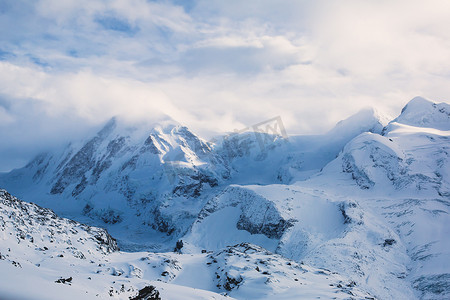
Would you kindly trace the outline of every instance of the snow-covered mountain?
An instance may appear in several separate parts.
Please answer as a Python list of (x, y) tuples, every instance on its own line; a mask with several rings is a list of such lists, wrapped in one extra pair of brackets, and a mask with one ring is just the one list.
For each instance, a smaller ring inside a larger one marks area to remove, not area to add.
[(119, 252), (114, 239), (103, 229), (95, 228), (56, 216), (52, 211), (17, 199), (4, 190), (0, 190), (0, 239), (1, 243), (0, 262), (0, 299), (45, 300), (58, 299), (235, 299), (257, 298), (262, 299), (304, 297), (318, 296), (325, 298), (346, 299), (350, 295), (361, 298), (372, 296), (356, 287), (354, 282), (328, 270), (315, 268), (289, 260), (255, 245), (244, 243), (227, 247), (218, 251), (193, 254), (183, 254), (175, 252), (161, 253), (137, 252)]
[[(396, 299), (447, 299), (450, 295), (450, 162), (450, 106), (444, 103), (436, 104), (417, 96), (407, 104), (400, 115), (391, 122), (373, 110), (365, 110), (339, 123), (329, 133), (312, 136), (289, 136), (249, 131), (218, 137), (213, 143), (201, 139), (185, 127), (171, 123), (149, 126), (130, 126), (116, 117), (94, 136), (84, 141), (72, 143), (59, 151), (40, 155), (25, 167), (0, 176), (0, 186), (28, 201), (51, 208), (61, 215), (96, 226), (106, 227), (123, 250), (144, 250), (160, 253), (125, 252), (99, 253), (91, 260), (106, 267), (99, 273), (112, 275), (117, 269), (120, 276), (135, 268), (141, 269), (141, 285), (130, 279), (128, 297), (146, 285), (152, 285), (169, 299), (177, 299), (178, 293), (211, 299), (222, 292), (238, 299), (275, 298), (286, 299), (322, 297)], [(37, 246), (25, 247), (8, 236), (15, 226), (13, 221), (3, 235), (19, 252), (33, 253), (30, 257), (43, 257)], [(159, 261), (166, 259), (176, 261), (152, 273), (136, 258), (140, 255)], [(97, 285), (88, 285), (89, 292), (102, 294), (101, 288), (111, 285), (118, 298), (121, 288), (111, 283), (115, 279), (106, 279)], [(75, 269), (86, 275), (93, 270), (86, 266)], [(65, 269), (53, 261), (49, 271)], [(73, 246), (82, 249), (96, 249), (94, 244)], [(76, 225), (87, 230), (85, 235), (91, 234), (85, 225)], [(171, 252), (176, 246), (178, 254)]]
[(384, 124), (373, 110), (364, 110), (337, 125), (333, 130), (323, 135), (285, 137), (271, 133), (246, 132), (218, 137), (215, 143), (205, 141), (181, 125), (170, 122), (148, 126), (140, 124), (131, 125), (117, 118), (113, 118), (94, 136), (83, 141), (73, 142), (59, 151), (39, 155), (25, 167), (0, 176), (0, 185), (22, 198), (53, 209), (59, 214), (99, 226), (105, 226), (117, 236), (122, 248), (135, 249), (144, 243), (156, 250), (168, 250), (188, 229), (211, 196), (219, 193), (230, 184), (257, 184), (288, 183), (299, 178), (303, 179), (318, 171), (337, 156), (342, 147), (355, 136), (366, 131), (381, 132)]
[(229, 176), (229, 171), (219, 156), (212, 152), (210, 144), (204, 141), (184, 127), (170, 124), (159, 125), (150, 129), (132, 126), (113, 118), (94, 136), (84, 141), (71, 143), (63, 149), (54, 153), (46, 153), (38, 156), (22, 169), (12, 171), (2, 182), (2, 186), (22, 197), (51, 208), (65, 216), (77, 217), (84, 216), (88, 219), (111, 225), (121, 224), (113, 228), (125, 231), (128, 236), (130, 226), (135, 233), (142, 227), (161, 233), (157, 237), (170, 235), (175, 231), (185, 231), (205, 200), (200, 197), (202, 193), (216, 187)]

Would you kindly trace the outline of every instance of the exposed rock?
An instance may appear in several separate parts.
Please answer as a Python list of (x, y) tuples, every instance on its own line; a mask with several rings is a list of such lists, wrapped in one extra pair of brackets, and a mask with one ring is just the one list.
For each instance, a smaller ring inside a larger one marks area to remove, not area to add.
[[(88, 226), (74, 221), (58, 217), (54, 212), (49, 209), (43, 208), (35, 204), (24, 202), (14, 197), (6, 191), (0, 189), (0, 220), (3, 220), (0, 230), (5, 231), (7, 228), (15, 233), (19, 243), (23, 240), (32, 244), (37, 243), (42, 243), (42, 238), (46, 237), (50, 243), (52, 242), (56, 233), (64, 233), (68, 236), (70, 243), (75, 245), (81, 241), (79, 235), (82, 231), (85, 235), (83, 238), (90, 240), (98, 249), (104, 253), (110, 253), (118, 250), (117, 244), (114, 238), (109, 235), (105, 229)], [(84, 254), (74, 251), (74, 255), (84, 258)], [(48, 249), (48, 248), (42, 245), (43, 249)], [(70, 250), (77, 250), (75, 248)]]
[(61, 278), (55, 281), (55, 283), (69, 284), (70, 285), (72, 281), (73, 278), (71, 277), (67, 277), (69, 278)]
[(153, 286), (149, 285), (150, 286), (145, 286), (145, 287), (139, 290), (138, 294), (137, 296), (128, 298), (131, 300), (161, 300), (161, 298), (158, 290)]

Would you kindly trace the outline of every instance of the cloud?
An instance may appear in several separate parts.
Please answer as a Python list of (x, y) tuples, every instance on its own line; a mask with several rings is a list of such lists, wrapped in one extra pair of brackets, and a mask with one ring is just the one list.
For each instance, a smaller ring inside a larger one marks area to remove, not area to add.
[(24, 162), (39, 151), (59, 145), (72, 137), (77, 138), (87, 135), (113, 115), (121, 114), (132, 120), (144, 119), (155, 120), (167, 115), (207, 137), (219, 132), (235, 130), (280, 115), (289, 133), (314, 133), (326, 131), (335, 123), (366, 106), (375, 106), (395, 116), (408, 100), (419, 94), (437, 101), (448, 101), (450, 97), (450, 32), (450, 4), (445, 0), (415, 1), (365, 1), (349, 0), (339, 1), (309, 0), (297, 1), (281, 0), (237, 1), (199, 0), (195, 1), (97, 0), (40, 0), (31, 2), (23, 0), (5, 0), (0, 3), (0, 139), (9, 141), (0, 147), (0, 170), (5, 170)]
[(320, 60), (329, 67), (346, 68), (362, 76), (372, 76), (387, 75), (393, 72), (400, 72), (407, 73), (435, 71), (446, 68), (441, 64), (448, 65), (449, 50), (448, 46), (449, 38), (446, 28), (450, 25), (449, 14), (450, 4), (445, 1), (432, 1), (425, 4), (421, 1), (345, 1), (350, 5), (340, 5), (335, 2), (329, 5), (327, 9), (320, 13), (313, 27), (314, 38), (320, 46)]

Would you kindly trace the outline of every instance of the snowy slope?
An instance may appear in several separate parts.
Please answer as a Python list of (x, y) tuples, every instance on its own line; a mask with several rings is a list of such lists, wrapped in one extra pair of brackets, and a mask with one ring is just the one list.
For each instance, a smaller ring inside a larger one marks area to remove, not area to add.
[[(361, 207), (352, 197), (332, 194), (322, 189), (314, 189), (308, 184), (291, 186), (279, 185), (232, 187), (206, 205), (203, 212), (184, 239), (187, 248), (195, 251), (191, 244), (213, 250), (219, 249), (225, 244), (232, 244), (248, 241), (262, 246), (283, 256), (294, 260), (307, 262), (313, 265), (346, 275), (358, 286), (362, 286), (381, 299), (387, 299), (392, 296), (396, 299), (414, 298), (410, 284), (401, 278), (405, 276), (409, 259), (405, 248), (399, 243), (392, 245), (385, 245), (386, 241), (399, 239), (398, 235), (375, 216)], [(370, 289), (373, 287), (385, 287), (382, 289)]]
[[(119, 252), (114, 240), (102, 229), (94, 228), (66, 219), (60, 218), (51, 211), (19, 200), (3, 190), (0, 190), (0, 266), (0, 299), (61, 299), (63, 294), (65, 299), (127, 299), (135, 296), (147, 286), (153, 286), (162, 299), (233, 299), (221, 296), (227, 294), (237, 299), (245, 299), (257, 297), (261, 299), (270, 299), (275, 295), (281, 299), (318, 296), (340, 299), (346, 299), (351, 295), (363, 298), (370, 295), (357, 288), (353, 282), (331, 272), (296, 263), (256, 246), (247, 243), (234, 246), (215, 252), (195, 254), (137, 252), (133, 253)], [(28, 289), (22, 289), (25, 283)]]
[[(403, 110), (402, 114), (384, 129), (383, 136), (368, 133), (360, 135), (347, 144), (340, 156), (326, 167), (323, 172), (308, 182), (298, 182), (298, 186), (307, 186), (333, 194), (337, 197), (346, 197), (355, 199), (364, 212), (372, 215), (381, 223), (392, 230), (398, 237), (392, 236), (387, 239), (394, 239), (393, 246), (403, 248), (402, 252), (409, 257), (402, 262), (406, 272), (399, 276), (410, 282), (417, 297), (424, 299), (447, 299), (450, 294), (449, 276), (450, 272), (450, 231), (448, 227), (450, 223), (449, 177), (450, 163), (450, 133), (448, 125), (450, 121), (448, 113), (450, 106), (446, 104), (435, 104), (425, 100), (415, 98)], [(416, 111), (411, 110), (420, 104)], [(328, 183), (333, 179), (334, 185)], [(397, 257), (398, 262), (403, 261)]]
[[(411, 124), (411, 108), (418, 100), (414, 99), (397, 119), (393, 121), (380, 133), (363, 133), (350, 141), (336, 159), (327, 165), (322, 172), (306, 181), (299, 181), (292, 185), (233, 186), (226, 189), (207, 203), (184, 240), (188, 243), (214, 249), (220, 248), (223, 244), (250, 241), (294, 260), (307, 262), (317, 267), (325, 267), (345, 275), (380, 299), (446, 299), (450, 293), (449, 276), (450, 272), (449, 189), (449, 169), (450, 132), (434, 128), (398, 123), (406, 117)], [(428, 119), (427, 126), (448, 124), (448, 105), (420, 101), (428, 108), (441, 107), (431, 112), (426, 110), (413, 114), (420, 120)]]

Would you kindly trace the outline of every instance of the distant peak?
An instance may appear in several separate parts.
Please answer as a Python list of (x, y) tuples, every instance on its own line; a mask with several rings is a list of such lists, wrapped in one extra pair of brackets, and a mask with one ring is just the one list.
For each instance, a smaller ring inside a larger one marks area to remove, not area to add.
[(390, 119), (386, 116), (372, 107), (362, 109), (356, 113), (345, 119), (338, 122), (332, 130), (327, 133), (331, 135), (349, 134), (353, 134), (355, 131), (360, 132), (370, 131), (371, 132), (379, 133), (385, 125), (387, 125)]
[(108, 121), (98, 133), (98, 136), (106, 136), (109, 134), (116, 128), (117, 124), (117, 117), (115, 116)]
[(180, 130), (178, 129), (184, 126), (182, 126), (182, 125), (177, 122), (175, 122), (171, 120), (172, 121), (160, 122), (156, 123), (153, 127), (152, 132), (159, 134), (168, 134), (170, 135)]
[(424, 106), (432, 106), (434, 103), (431, 101), (425, 98), (418, 96), (417, 96), (412, 99), (403, 107), (402, 112), (403, 114), (406, 110), (411, 109), (420, 108)]
[(391, 122), (395, 122), (407, 125), (419, 127), (424, 127), (433, 128), (441, 130), (450, 130), (450, 105), (446, 103), (435, 103), (422, 97), (416, 97), (411, 100), (408, 103), (402, 110), (400, 115), (394, 120)]

